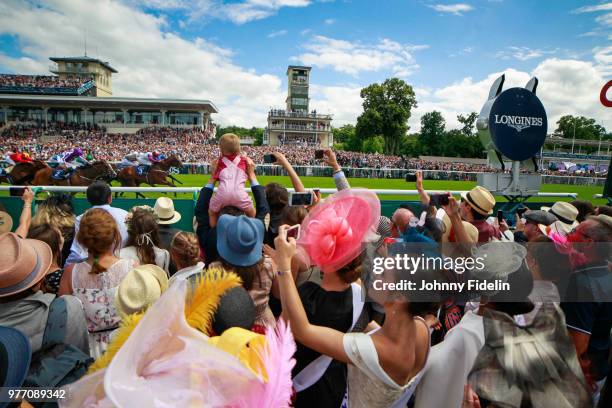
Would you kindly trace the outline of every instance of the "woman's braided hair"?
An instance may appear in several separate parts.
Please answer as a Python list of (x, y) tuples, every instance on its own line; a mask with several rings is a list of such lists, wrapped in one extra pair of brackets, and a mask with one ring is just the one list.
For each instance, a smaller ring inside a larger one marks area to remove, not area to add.
[(87, 211), (82, 217), (77, 235), (77, 240), (81, 245), (87, 249), (89, 254), (93, 256), (94, 261), (92, 266), (91, 273), (99, 274), (107, 270), (99, 264), (99, 257), (104, 254), (121, 247), (121, 236), (116, 221), (106, 210), (95, 208)]

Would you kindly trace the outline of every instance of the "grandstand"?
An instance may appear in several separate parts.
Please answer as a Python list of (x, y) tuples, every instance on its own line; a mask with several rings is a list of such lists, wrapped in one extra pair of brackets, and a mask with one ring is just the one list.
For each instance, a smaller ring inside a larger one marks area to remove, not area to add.
[(109, 133), (117, 133), (132, 134), (143, 128), (152, 127), (199, 128), (204, 131), (213, 128), (210, 115), (219, 111), (211, 101), (174, 99), (112, 97), (112, 74), (117, 72), (109, 63), (85, 56), (86, 57), (54, 57), (50, 58), (55, 64), (49, 68), (57, 76), (43, 75), (24, 75), (4, 74), (0, 75), (0, 122), (8, 126), (15, 124), (54, 127), (60, 125), (89, 127), (94, 126), (104, 126)]

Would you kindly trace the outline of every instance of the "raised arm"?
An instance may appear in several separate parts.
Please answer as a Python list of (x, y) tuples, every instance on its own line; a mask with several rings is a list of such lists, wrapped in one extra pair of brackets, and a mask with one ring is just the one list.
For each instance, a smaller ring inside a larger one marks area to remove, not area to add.
[(416, 172), (416, 188), (418, 192), (422, 205), (426, 207), (429, 206), (430, 200), (428, 193), (424, 190), (423, 185), (423, 174), (421, 170), (420, 170)]
[(251, 185), (251, 189), (255, 203), (256, 214), (255, 217), (259, 219), (263, 222), (265, 217), (270, 211), (265, 192), (265, 188), (259, 184), (256, 176), (255, 169), (255, 164), (249, 157), (247, 160), (247, 176)]
[(351, 188), (346, 177), (337, 161), (336, 154), (329, 148), (324, 150), (324, 154), (325, 160), (327, 165), (332, 168), (334, 181), (336, 185), (338, 191)]
[(294, 238), (287, 239), (287, 225), (281, 225), (279, 229), (279, 233), (275, 241), (274, 259), (278, 269), (278, 278), (283, 314), (289, 320), (291, 329), (296, 340), (307, 347), (345, 363), (350, 362), (343, 347), (343, 339), (344, 333), (330, 328), (310, 324), (298, 293), (291, 271), (291, 259), (296, 253), (296, 242)]
[(306, 191), (300, 178), (291, 164), (286, 158), (284, 154), (279, 152), (274, 152), (273, 155), (276, 159), (276, 163), (283, 167), (286, 171), (296, 192), (303, 192)]
[(24, 192), (22, 197), (23, 203), (22, 213), (21, 213), (19, 225), (16, 230), (15, 233), (21, 237), (26, 238), (31, 223), (32, 215), (32, 205), (34, 194), (30, 187), (25, 187)]

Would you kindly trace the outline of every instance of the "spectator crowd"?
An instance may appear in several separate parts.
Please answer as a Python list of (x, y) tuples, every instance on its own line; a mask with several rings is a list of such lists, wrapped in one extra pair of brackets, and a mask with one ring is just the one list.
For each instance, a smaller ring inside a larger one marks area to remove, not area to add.
[[(420, 203), (400, 205), (389, 218), (382, 214), (379, 198), (371, 190), (351, 188), (341, 166), (344, 161), (328, 148), (324, 152), (325, 165), (331, 167), (338, 192), (323, 198), (317, 190), (306, 190), (287, 155), (274, 150), (276, 165), (285, 169), (296, 192), (309, 197), (296, 206), (286, 188), (276, 183), (259, 184), (253, 160), (240, 160), (241, 149), (231, 137), (222, 140), (223, 163), (201, 190), (195, 208), (194, 233), (179, 229), (185, 219), (169, 197), (159, 197), (153, 207), (139, 206), (126, 210), (114, 205), (110, 187), (102, 181), (89, 185), (86, 196), (90, 206), (82, 215), (75, 214), (70, 196), (54, 195), (38, 203), (29, 187), (24, 191), (22, 212), (13, 232), (6, 213), (0, 213), (0, 353), (1, 387), (44, 387), (66, 391), (60, 407), (203, 406), (246, 407), (347, 407), (351, 408), (612, 407), (612, 387), (610, 383), (612, 312), (612, 208), (577, 200), (495, 217), (496, 197), (479, 185), (457, 199), (449, 194), (430, 194), (424, 189), (422, 171), (415, 172)], [(215, 190), (215, 182), (229, 183), (237, 177), (251, 186), (253, 201), (240, 207), (230, 189)], [(508, 285), (509, 291), (485, 284), (463, 291), (459, 284), (493, 281)], [(424, 260), (407, 270), (397, 259)], [(183, 132), (159, 137), (197, 137)]]
[(0, 74), (0, 89), (4, 87), (36, 88), (78, 88), (85, 83), (91, 80), (93, 78), (83, 78), (61, 79), (57, 76), (47, 75), (22, 75)]

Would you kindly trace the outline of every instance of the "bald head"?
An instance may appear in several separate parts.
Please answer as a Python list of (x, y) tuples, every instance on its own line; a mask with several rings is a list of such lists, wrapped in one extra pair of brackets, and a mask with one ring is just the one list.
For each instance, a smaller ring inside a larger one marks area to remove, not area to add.
[(393, 227), (392, 231), (395, 238), (401, 235), (405, 232), (410, 220), (414, 215), (410, 210), (403, 208), (398, 208), (394, 213), (391, 219), (393, 223)]

